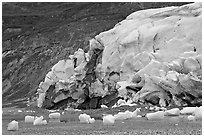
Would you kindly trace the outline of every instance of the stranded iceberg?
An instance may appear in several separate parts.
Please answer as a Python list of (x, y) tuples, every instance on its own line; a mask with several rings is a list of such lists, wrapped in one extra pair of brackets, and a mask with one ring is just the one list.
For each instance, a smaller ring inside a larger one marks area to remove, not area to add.
[(50, 72), (46, 76), (44, 80), (39, 85), (38, 91), (37, 107), (51, 109), (68, 105), (77, 108), (82, 108), (87, 109), (100, 107), (101, 105), (112, 106), (121, 98), (134, 102), (150, 103), (154, 105), (167, 106), (171, 105), (184, 106), (198, 106), (202, 105), (202, 3), (194, 3), (177, 7), (171, 7), (143, 10), (135, 12), (130, 15), (124, 20), (115, 25), (112, 29), (101, 33), (90, 40), (89, 46), (89, 50), (86, 54), (81, 48), (67, 59), (61, 60), (51, 68)]

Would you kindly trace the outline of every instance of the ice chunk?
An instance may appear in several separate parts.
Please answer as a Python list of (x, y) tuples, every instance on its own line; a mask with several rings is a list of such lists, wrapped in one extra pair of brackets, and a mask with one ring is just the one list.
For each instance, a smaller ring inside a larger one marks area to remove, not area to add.
[(89, 123), (91, 123), (91, 124), (95, 122), (95, 119), (93, 118), (89, 118)]
[(122, 120), (126, 119), (126, 114), (125, 116), (124, 112), (119, 112), (118, 114), (114, 115), (116, 121), (117, 120)]
[(121, 99), (120, 98), (117, 102), (118, 105), (120, 106), (126, 104), (126, 101)]
[[(133, 116), (133, 112), (131, 112), (128, 110), (124, 112), (124, 115), (126, 115), (126, 119), (134, 117)], [(135, 113), (136, 113), (136, 112), (135, 111)]]
[(113, 125), (115, 121), (115, 117), (112, 115), (107, 115), (103, 117), (103, 124), (106, 125)]
[(91, 121), (88, 121), (92, 118), (90, 116), (84, 113), (85, 114), (80, 114), (79, 117), (80, 123), (89, 123)]
[(150, 107), (149, 110), (152, 111), (156, 108), (153, 107)]
[(43, 101), (44, 103), (46, 93), (39, 93), (39, 98), (37, 100), (37, 105), (40, 109), (42, 107)]
[(189, 121), (195, 121), (195, 116), (190, 115), (187, 117)]
[(179, 112), (182, 114), (190, 114), (194, 113), (194, 112), (196, 108), (197, 107), (185, 107)]
[(137, 118), (141, 118), (142, 116), (141, 115), (137, 115)]
[(133, 111), (135, 112), (131, 112), (128, 110), (124, 112), (119, 112), (118, 114), (114, 115), (116, 121), (117, 120), (124, 120), (130, 118), (134, 117), (132, 116), (137, 117), (137, 114), (138, 110)]
[(167, 71), (166, 79), (174, 81), (177, 81), (178, 79), (178, 77), (179, 73), (175, 71), (169, 71), (168, 73)]
[(18, 110), (19, 113), (24, 112), (22, 110)]
[(74, 111), (83, 111), (79, 109), (78, 109), (74, 109)]
[(25, 116), (25, 123), (33, 123), (35, 119), (35, 117), (33, 116)]
[(202, 106), (200, 106), (200, 107), (195, 109), (194, 113), (196, 121), (197, 120), (202, 120)]
[(179, 116), (180, 112), (179, 108), (172, 108), (174, 109), (166, 110), (164, 114), (166, 116)]
[(43, 125), (48, 123), (45, 123), (44, 119), (43, 121), (43, 116), (39, 116), (41, 117), (36, 117), (36, 118), (33, 123), (33, 125)]
[(101, 105), (101, 108), (109, 108), (105, 105)]
[(47, 120), (43, 120), (42, 123), (44, 125), (48, 124), (47, 123)]
[(160, 110), (165, 111), (168, 109), (164, 107), (161, 107)]
[(50, 119), (60, 119), (60, 115), (62, 115), (58, 112), (54, 112), (56, 113), (50, 113), (49, 116)]
[(164, 112), (163, 111), (159, 111), (157, 112), (151, 113), (147, 113), (146, 116), (148, 120), (159, 120), (164, 119)]
[(155, 111), (159, 111), (160, 109), (160, 107), (156, 106), (155, 107)]
[(7, 130), (10, 131), (14, 131), (18, 130), (18, 122), (14, 120), (8, 124)]
[(140, 112), (139, 108), (136, 109), (136, 110), (132, 112), (132, 118), (137, 118), (138, 114), (138, 112)]

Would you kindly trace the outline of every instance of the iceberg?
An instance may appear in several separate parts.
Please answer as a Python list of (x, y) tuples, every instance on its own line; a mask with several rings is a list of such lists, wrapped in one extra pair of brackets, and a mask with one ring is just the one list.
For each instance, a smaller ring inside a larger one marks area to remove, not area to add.
[(60, 116), (61, 114), (57, 112), (53, 113), (50, 113), (49, 116), (50, 119), (60, 119)]
[(35, 119), (35, 117), (33, 116), (25, 116), (25, 123), (33, 123)]
[(107, 115), (103, 117), (103, 125), (114, 125), (115, 121), (115, 117), (112, 115)]
[(164, 119), (164, 112), (162, 111), (156, 111), (158, 112), (151, 113), (147, 113), (146, 116), (148, 120), (160, 120)]
[(19, 126), (18, 128), (18, 122), (14, 120), (12, 121), (8, 124), (7, 130), (10, 131), (14, 131), (18, 130)]
[[(91, 117), (88, 115), (84, 113), (85, 114), (80, 114), (79, 117), (80, 123), (84, 123), (89, 124), (90, 122), (90, 121)], [(92, 120), (91, 120), (92, 123), (94, 121)]]
[(179, 108), (172, 108), (174, 109), (166, 110), (164, 113), (164, 115), (167, 116), (179, 116), (180, 115), (180, 111)]

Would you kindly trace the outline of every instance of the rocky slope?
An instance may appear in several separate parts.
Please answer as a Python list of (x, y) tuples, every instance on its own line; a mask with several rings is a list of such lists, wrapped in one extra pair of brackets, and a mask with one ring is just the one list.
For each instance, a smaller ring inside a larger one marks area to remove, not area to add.
[(3, 100), (2, 98), (3, 105), (10, 103), (13, 105), (30, 97), (32, 98), (36, 93), (39, 83), (44, 80), (45, 77), (52, 67), (55, 64), (60, 60), (69, 58), (69, 55), (73, 54), (78, 48), (82, 48), (86, 53), (88, 50), (89, 40), (101, 32), (111, 29), (116, 24), (125, 18), (131, 13), (138, 10), (176, 5), (175, 6), (186, 4), (184, 3), (3, 3), (2, 12), (2, 36), (2, 94)]

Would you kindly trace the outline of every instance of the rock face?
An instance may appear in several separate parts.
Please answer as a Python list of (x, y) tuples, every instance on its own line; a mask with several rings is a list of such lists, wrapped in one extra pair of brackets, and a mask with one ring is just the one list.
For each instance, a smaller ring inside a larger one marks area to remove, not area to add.
[[(42, 107), (42, 105), (45, 100), (45, 95), (49, 95), (48, 89), (51, 85), (55, 85), (54, 93), (49, 100), (55, 100), (55, 103), (70, 97), (76, 100), (76, 107), (84, 103), (89, 104), (87, 108), (97, 108), (99, 102), (103, 102), (107, 96), (113, 95), (107, 102), (99, 105), (106, 105), (116, 98), (121, 97), (125, 99), (130, 99), (134, 102), (140, 101), (146, 103), (163, 106), (173, 105), (182, 106), (198, 106), (202, 104), (202, 39), (202, 3), (194, 3), (177, 7), (172, 7), (144, 10), (133, 13), (124, 20), (115, 25), (113, 29), (101, 33), (90, 40), (90, 48), (86, 54), (81, 48), (73, 54), (75, 55), (70, 55), (70, 59), (61, 60), (53, 66), (51, 70), (46, 76), (44, 82), (40, 83), (38, 91), (39, 95), (38, 102), (38, 107)], [(56, 94), (60, 95), (56, 98)]]

